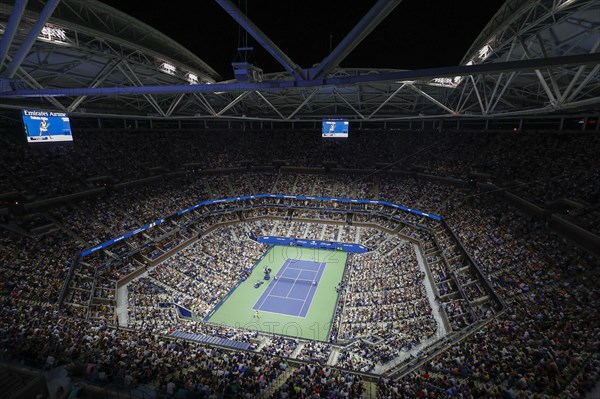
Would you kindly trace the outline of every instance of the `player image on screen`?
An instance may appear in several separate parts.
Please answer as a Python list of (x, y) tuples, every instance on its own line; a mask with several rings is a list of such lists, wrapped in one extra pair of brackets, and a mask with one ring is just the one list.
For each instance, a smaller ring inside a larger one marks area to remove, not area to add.
[(48, 132), (49, 123), (45, 120), (47, 119), (42, 119), (42, 120), (40, 123), (39, 136), (43, 136), (45, 132), (45, 134), (50, 137), (51, 140), (52, 136)]
[(322, 120), (322, 137), (344, 138), (348, 138), (349, 125), (349, 121), (346, 119), (335, 119), (327, 118)]
[(73, 141), (70, 124), (69, 116), (65, 113), (61, 112), (38, 110), (28, 110), (24, 109), (22, 112), (22, 118), (25, 132), (29, 143), (38, 142), (58, 142)]

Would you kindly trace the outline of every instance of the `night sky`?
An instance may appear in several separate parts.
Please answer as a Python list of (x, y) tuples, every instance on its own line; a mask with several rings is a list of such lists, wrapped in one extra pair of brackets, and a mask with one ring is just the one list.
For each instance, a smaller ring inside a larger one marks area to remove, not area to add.
[[(458, 65), (467, 50), (505, 0), (457, 0), (449, 1), (415, 0), (405, 0), (341, 63), (341, 67), (416, 69)], [(233, 78), (231, 63), (237, 59), (237, 48), (246, 45), (254, 47), (252, 62), (266, 73), (282, 71), (282, 67), (258, 44), (213, 0), (194, 1), (194, 10), (190, 6), (192, 2), (179, 0), (163, 1), (147, 0), (142, 3), (120, 0), (107, 0), (103, 2), (140, 20), (172, 38), (197, 55), (218, 72), (224, 80)], [(305, 69), (319, 62), (329, 54), (330, 44), (333, 49), (376, 2), (375, 0), (302, 0), (232, 0), (234, 4), (246, 12), (250, 19), (281, 49), (296, 63)]]

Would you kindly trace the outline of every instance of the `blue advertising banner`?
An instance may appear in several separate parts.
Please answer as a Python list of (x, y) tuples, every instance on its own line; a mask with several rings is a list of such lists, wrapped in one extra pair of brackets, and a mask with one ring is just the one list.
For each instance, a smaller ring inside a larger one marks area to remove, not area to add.
[(372, 204), (388, 206), (394, 208), (399, 209), (418, 215), (427, 217), (441, 222), (441, 217), (438, 215), (427, 213), (414, 209), (384, 201), (359, 199), (321, 197), (294, 195), (270, 194), (256, 194), (258, 195), (245, 196), (214, 200), (207, 200), (188, 208), (178, 212), (177, 215), (181, 215), (188, 212), (196, 209), (202, 206), (219, 203), (224, 203), (236, 201), (243, 201), (251, 199), (271, 198), (282, 199), (291, 199), (317, 201), (324, 201), (361, 204)]
[(365, 253), (369, 251), (368, 248), (362, 245), (353, 243), (348, 243), (314, 240), (309, 240), (285, 237), (267, 236), (261, 236), (256, 240), (260, 243), (272, 245), (293, 246), (298, 247), (334, 250), (355, 253)]
[(98, 245), (94, 247), (88, 249), (81, 252), (80, 255), (82, 257), (86, 256), (101, 249), (108, 247), (118, 242), (137, 234), (141, 232), (149, 229), (164, 222), (165, 219), (159, 219), (151, 223), (112, 239)]
[[(338, 202), (345, 203), (368, 204), (381, 205), (403, 210), (410, 213), (422, 216), (439, 221), (443, 219), (438, 215), (432, 214), (384, 201), (359, 199), (341, 198), (320, 197), (296, 195), (270, 194), (256, 194), (258, 195), (245, 196), (203, 201), (186, 209), (180, 211), (175, 215), (179, 216), (203, 206), (215, 204), (266, 198), (281, 199), (291, 199), (313, 201), (328, 201), (334, 203)], [(162, 223), (167, 219), (163, 218), (144, 226), (91, 248), (85, 250), (80, 253), (80, 257), (84, 257), (101, 249), (106, 248), (118, 242)]]

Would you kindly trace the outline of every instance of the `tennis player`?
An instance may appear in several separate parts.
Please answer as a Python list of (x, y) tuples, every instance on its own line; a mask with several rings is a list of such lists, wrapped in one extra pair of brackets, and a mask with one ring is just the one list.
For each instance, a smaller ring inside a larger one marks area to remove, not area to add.
[(45, 133), (50, 137), (48, 138), (52, 138), (52, 137), (49, 133), (48, 128), (50, 124), (46, 122), (43, 118), (40, 124), (40, 131), (39, 136), (41, 136)]

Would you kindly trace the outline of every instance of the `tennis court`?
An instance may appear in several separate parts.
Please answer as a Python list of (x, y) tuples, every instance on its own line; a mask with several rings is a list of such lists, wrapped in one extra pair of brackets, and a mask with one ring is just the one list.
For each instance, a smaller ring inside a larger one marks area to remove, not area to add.
[(293, 259), (286, 259), (276, 276), (272, 279), (267, 288), (253, 307), (254, 310), (265, 311), (299, 317), (305, 317), (309, 309), (318, 286), (321, 277), (326, 266), (325, 262), (316, 262)]
[[(341, 283), (348, 254), (342, 251), (284, 246), (265, 246), (265, 253), (262, 259), (256, 264), (248, 278), (240, 282), (205, 318), (207, 322), (217, 324), (301, 338), (326, 341), (330, 332), (338, 297), (337, 286)], [(270, 279), (265, 281), (265, 268), (271, 268)]]

